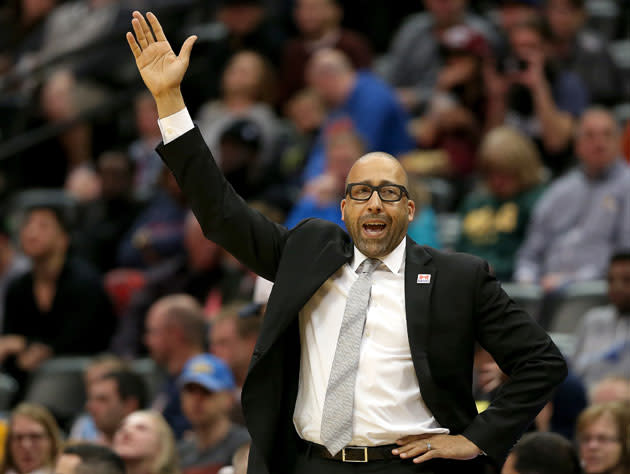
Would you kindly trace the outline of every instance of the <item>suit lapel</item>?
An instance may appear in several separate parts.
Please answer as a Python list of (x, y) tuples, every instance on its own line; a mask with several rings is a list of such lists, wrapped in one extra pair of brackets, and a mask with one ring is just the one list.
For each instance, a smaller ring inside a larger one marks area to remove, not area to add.
[(327, 279), (343, 265), (351, 259), (353, 254), (353, 244), (349, 239), (344, 241), (331, 241), (316, 255), (303, 255), (306, 258), (290, 260), (288, 271), (278, 272), (281, 277), (276, 282), (268, 303), (266, 320), (270, 324), (264, 324), (259, 339), (257, 346), (258, 359), (264, 354), (286, 329), (302, 308)]
[(405, 271), (405, 302), (407, 326), (411, 355), (423, 398), (431, 409), (432, 400), (437, 396), (437, 392), (428, 361), (427, 351), (429, 345), (431, 313), (431, 295), (438, 276), (437, 269), (433, 263), (431, 255), (422, 247), (416, 244), (409, 238), (407, 244)]

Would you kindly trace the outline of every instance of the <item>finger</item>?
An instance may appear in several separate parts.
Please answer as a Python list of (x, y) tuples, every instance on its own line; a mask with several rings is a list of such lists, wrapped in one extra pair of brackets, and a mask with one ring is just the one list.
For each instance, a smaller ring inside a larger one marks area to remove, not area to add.
[(144, 32), (138, 19), (134, 18), (132, 21), (132, 25), (138, 44), (143, 51), (148, 45)]
[(436, 450), (431, 450), (420, 456), (413, 459), (413, 462), (417, 464), (420, 463), (428, 461), (428, 460), (441, 457), (438, 451)]
[(158, 42), (159, 41), (167, 41), (166, 37), (160, 24), (157, 18), (152, 12), (148, 12), (147, 17), (153, 31)]
[(154, 43), (155, 41), (153, 34), (144, 16), (140, 15), (137, 18), (140, 23), (141, 26), (146, 38), (147, 42), (150, 44)]
[(408, 452), (413, 449), (417, 445), (410, 443), (409, 443), (395, 449), (396, 453), (394, 454), (400, 454)]
[(427, 452), (427, 451), (426, 447), (422, 446), (414, 446), (413, 448), (406, 452), (400, 454), (401, 459), (402, 458), (409, 458), (417, 456)]
[(133, 54), (136, 59), (139, 57), (142, 52), (136, 41), (135, 37), (134, 36), (131, 32), (127, 32), (126, 37), (128, 43)]
[(192, 49), (193, 46), (197, 39), (197, 36), (189, 36), (185, 41), (180, 51), (178, 58), (182, 60), (186, 65), (188, 65)]
[(407, 444), (414, 441), (422, 439), (425, 439), (431, 436), (430, 434), (425, 434), (421, 435), (407, 435), (397, 440), (396, 443), (401, 445), (403, 444)]

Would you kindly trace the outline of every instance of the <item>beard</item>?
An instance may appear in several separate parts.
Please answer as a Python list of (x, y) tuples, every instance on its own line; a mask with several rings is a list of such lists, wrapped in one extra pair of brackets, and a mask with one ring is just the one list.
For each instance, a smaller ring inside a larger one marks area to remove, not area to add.
[[(396, 248), (406, 233), (406, 221), (395, 223), (389, 215), (383, 214), (372, 214), (362, 216), (351, 225), (347, 225), (348, 231), (355, 245), (361, 253), (370, 258), (375, 258), (382, 257), (387, 255)], [(385, 224), (385, 228), (381, 236), (377, 237), (365, 237), (363, 233), (363, 225), (367, 222), (376, 220), (381, 221)]]

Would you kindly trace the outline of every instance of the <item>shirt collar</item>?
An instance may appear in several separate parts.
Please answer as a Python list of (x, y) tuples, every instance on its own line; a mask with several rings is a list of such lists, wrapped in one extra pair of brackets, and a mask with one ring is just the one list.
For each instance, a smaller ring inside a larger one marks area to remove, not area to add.
[[(394, 250), (384, 257), (379, 258), (388, 268), (392, 273), (396, 274), (400, 272), (404, 262), (406, 246), (406, 238), (405, 236)], [(350, 263), (352, 270), (356, 272), (358, 267), (367, 257), (354, 245), (354, 256), (352, 262)]]

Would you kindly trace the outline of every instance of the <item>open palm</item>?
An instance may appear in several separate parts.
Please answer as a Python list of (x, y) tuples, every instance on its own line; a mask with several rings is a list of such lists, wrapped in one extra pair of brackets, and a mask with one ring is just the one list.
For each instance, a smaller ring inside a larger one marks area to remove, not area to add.
[(188, 66), (191, 50), (197, 37), (191, 36), (184, 42), (179, 55), (175, 55), (163, 32), (157, 18), (151, 13), (146, 14), (151, 27), (142, 15), (136, 11), (133, 15), (132, 25), (134, 30), (135, 36), (128, 31), (126, 37), (136, 61), (137, 66), (145, 84), (155, 98), (171, 90), (179, 87), (181, 83)]

